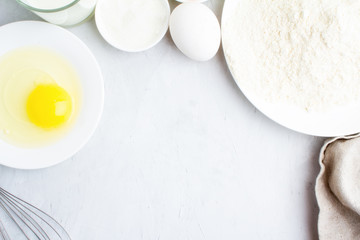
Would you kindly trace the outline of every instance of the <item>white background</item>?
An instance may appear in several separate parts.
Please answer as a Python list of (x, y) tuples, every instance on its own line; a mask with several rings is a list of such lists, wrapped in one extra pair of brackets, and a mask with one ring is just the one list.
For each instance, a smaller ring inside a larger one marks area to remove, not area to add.
[[(52, 168), (32, 171), (17, 170), (0, 166), (0, 186), (41, 208), (56, 218), (68, 231), (73, 239), (118, 239), (135, 240), (139, 239), (160, 240), (193, 239), (197, 240), (268, 239), (317, 239), (316, 226), (318, 210), (314, 193), (315, 178), (319, 170), (317, 159), (323, 139), (300, 134), (284, 128), (273, 122), (255, 109), (245, 98), (234, 82), (225, 63), (222, 48), (214, 59), (208, 62), (200, 63), (189, 60), (177, 50), (168, 34), (157, 46), (143, 53), (126, 53), (115, 49), (106, 43), (99, 34), (93, 20), (69, 29), (87, 44), (98, 60), (103, 72), (105, 83), (105, 107), (101, 122), (91, 141), (74, 157)], [(34, 15), (22, 8), (13, 0), (0, 0), (0, 25), (21, 20), (39, 19)], [(223, 0), (214, 0), (206, 3), (220, 18), (223, 5)]]

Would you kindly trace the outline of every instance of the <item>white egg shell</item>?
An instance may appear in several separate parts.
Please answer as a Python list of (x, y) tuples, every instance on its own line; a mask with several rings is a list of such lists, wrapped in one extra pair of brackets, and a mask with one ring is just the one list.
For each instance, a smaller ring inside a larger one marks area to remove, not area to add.
[(221, 40), (220, 27), (219, 23), (214, 13), (209, 8), (202, 4), (198, 3), (183, 3), (174, 9), (170, 18), (170, 33), (175, 44), (179, 49), (182, 52), (188, 57), (194, 60), (201, 61), (205, 61), (209, 60), (215, 56), (219, 48)]

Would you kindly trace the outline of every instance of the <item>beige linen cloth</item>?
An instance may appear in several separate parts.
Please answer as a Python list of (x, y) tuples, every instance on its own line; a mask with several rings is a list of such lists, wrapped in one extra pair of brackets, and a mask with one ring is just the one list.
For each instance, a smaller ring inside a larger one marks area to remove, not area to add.
[(323, 240), (333, 240), (337, 239), (352, 240), (360, 239), (360, 138), (360, 134), (344, 137), (339, 137), (326, 141), (320, 153), (320, 163), (321, 169), (317, 178), (315, 190), (320, 211), (319, 215), (318, 224), (319, 239)]

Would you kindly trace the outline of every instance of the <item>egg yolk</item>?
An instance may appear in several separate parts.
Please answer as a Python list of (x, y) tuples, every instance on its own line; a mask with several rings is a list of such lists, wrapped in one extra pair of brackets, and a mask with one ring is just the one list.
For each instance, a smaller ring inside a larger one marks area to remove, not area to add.
[(40, 84), (33, 90), (28, 97), (26, 105), (26, 111), (30, 121), (37, 126), (46, 129), (51, 129), (56, 128), (62, 125), (68, 121), (71, 115), (72, 111), (72, 101), (70, 95), (61, 87), (55, 84)]

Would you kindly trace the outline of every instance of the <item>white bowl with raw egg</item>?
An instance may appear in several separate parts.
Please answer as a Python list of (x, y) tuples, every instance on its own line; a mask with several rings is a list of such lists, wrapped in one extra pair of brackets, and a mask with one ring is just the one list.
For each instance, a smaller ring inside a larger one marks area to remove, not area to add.
[(69, 31), (47, 23), (34, 21), (14, 22), (0, 27), (0, 38), (2, 42), (0, 48), (0, 164), (15, 168), (28, 169), (34, 169), (52, 166), (74, 155), (90, 138), (96, 129), (102, 113), (104, 97), (103, 77), (95, 58), (85, 44)]

